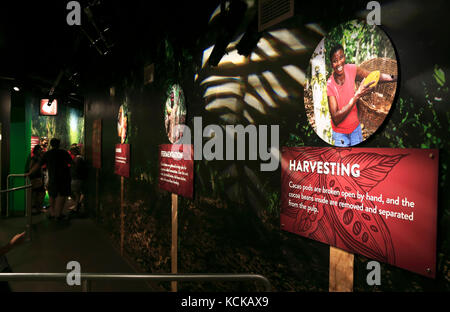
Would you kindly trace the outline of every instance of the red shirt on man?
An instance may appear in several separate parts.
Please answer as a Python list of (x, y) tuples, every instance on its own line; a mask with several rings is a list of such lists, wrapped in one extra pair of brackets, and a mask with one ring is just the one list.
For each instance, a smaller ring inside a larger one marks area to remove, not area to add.
[[(337, 84), (335, 80), (333, 75), (328, 79), (327, 84), (327, 96), (334, 96), (336, 100), (339, 110), (350, 102), (351, 98), (355, 95), (355, 88), (356, 68), (357, 68), (355, 64), (344, 64), (345, 80), (343, 85)], [(348, 134), (354, 131), (356, 127), (360, 124), (358, 117), (356, 104), (352, 109), (345, 119), (339, 124), (335, 125), (331, 119), (331, 123), (333, 131), (340, 133)]]

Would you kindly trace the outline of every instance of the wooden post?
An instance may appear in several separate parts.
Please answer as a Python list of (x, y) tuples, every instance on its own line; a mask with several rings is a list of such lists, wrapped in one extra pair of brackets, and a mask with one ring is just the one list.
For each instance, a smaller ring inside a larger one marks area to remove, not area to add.
[(95, 215), (97, 220), (99, 220), (99, 170), (97, 167), (96, 172), (96, 189), (95, 187), (96, 192), (95, 199)]
[(125, 177), (121, 176), (121, 213), (120, 215), (121, 219), (121, 223), (120, 242), (120, 252), (123, 257), (124, 238), (124, 178)]
[[(173, 274), (178, 273), (177, 270), (177, 252), (178, 248), (177, 233), (178, 224), (177, 220), (178, 200), (178, 195), (176, 194), (172, 194), (172, 234), (171, 257), (171, 270)], [(175, 281), (171, 282), (171, 288), (172, 292), (177, 292), (177, 283), (178, 282)]]
[(354, 259), (354, 254), (345, 251), (334, 247), (330, 246), (330, 256), (329, 279), (329, 292), (353, 292), (353, 281)]

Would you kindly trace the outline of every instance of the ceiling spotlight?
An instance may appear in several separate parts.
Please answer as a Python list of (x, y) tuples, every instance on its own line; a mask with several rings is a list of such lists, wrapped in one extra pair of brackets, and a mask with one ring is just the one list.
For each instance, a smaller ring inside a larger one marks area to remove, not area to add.
[(20, 91), (20, 88), (16, 86), (15, 87), (14, 85), (13, 90), (17, 92)]

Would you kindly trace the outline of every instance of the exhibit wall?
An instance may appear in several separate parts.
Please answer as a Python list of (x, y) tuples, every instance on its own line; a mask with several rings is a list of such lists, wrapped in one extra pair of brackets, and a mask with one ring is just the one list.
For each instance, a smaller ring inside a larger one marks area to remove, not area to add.
[[(31, 109), (32, 97), (28, 94), (23, 94), (11, 93), (10, 131), (9, 135), (10, 157), (9, 174), (23, 174), (25, 171), (25, 165), (29, 156), (30, 147), (27, 143), (31, 141)], [(13, 214), (18, 213), (19, 215), (25, 212), (25, 191), (20, 190), (12, 194), (8, 194), (11, 201), (9, 213)], [(11, 179), (9, 182), (10, 187), (19, 186), (23, 186), (25, 182), (24, 179), (19, 177), (20, 178)]]
[(39, 137), (47, 137), (49, 141), (55, 137), (61, 139), (61, 148), (68, 150), (73, 143), (84, 145), (84, 105), (80, 102), (72, 102), (66, 99), (58, 99), (58, 111), (56, 116), (46, 116), (40, 114), (40, 98), (36, 97), (32, 105), (32, 116), (31, 135)]
[[(88, 89), (85, 101), (86, 157), (92, 163), (94, 121), (101, 119), (101, 168), (90, 170), (87, 192), (88, 212), (107, 232), (117, 247), (123, 234), (124, 254), (143, 272), (170, 273), (171, 194), (158, 188), (159, 145), (170, 144), (165, 127), (164, 110), (170, 86), (176, 83), (183, 89), (187, 111), (186, 124), (191, 130), (198, 126), (202, 129), (200, 137), (191, 136), (192, 145), (196, 139), (204, 153), (209, 141), (221, 135), (217, 129), (214, 136), (203, 132), (204, 127), (218, 125), (222, 130), (227, 125), (256, 125), (258, 139), (262, 133), (262, 126), (267, 126), (267, 150), (272, 146), (279, 153), (283, 147), (332, 147), (316, 134), (305, 109), (304, 90), (309, 83), (307, 73), (314, 50), (327, 33), (339, 25), (355, 19), (363, 20), (368, 12), (360, 1), (344, 1), (331, 4), (324, 1), (313, 5), (296, 2), (296, 13), (293, 17), (262, 32), (258, 42), (247, 57), (237, 53), (237, 44), (256, 12), (256, 6), (249, 6), (243, 23), (236, 31), (224, 55), (215, 67), (208, 63), (218, 37), (214, 30), (220, 28), (220, 22), (212, 15), (205, 30), (196, 42), (182, 44), (169, 34), (158, 41), (135, 44), (128, 51), (129, 57), (120, 56), (117, 68), (98, 70), (93, 77), (98, 77), (96, 87)], [(247, 143), (244, 159), (223, 156), (227, 149), (212, 149), (215, 159), (194, 160), (194, 199), (178, 198), (178, 273), (252, 273), (265, 275), (276, 291), (328, 291), (330, 246), (280, 229), (281, 165), (274, 170), (262, 171), (260, 166), (273, 158), (260, 159), (261, 153), (254, 159)], [(427, 277), (381, 262), (381, 285), (369, 286), (366, 281), (368, 257), (355, 255), (354, 291), (450, 291), (450, 202), (448, 173), (450, 121), (448, 78), (450, 74), (449, 49), (449, 28), (438, 24), (436, 20), (446, 23), (445, 10), (440, 10), (438, 5), (429, 6), (419, 1), (390, 1), (382, 4), (381, 28), (393, 44), (398, 64), (397, 90), (390, 110), (381, 126), (369, 137), (353, 148), (439, 149), (439, 167), (437, 218), (436, 278)], [(114, 174), (116, 144), (122, 143), (118, 131), (119, 108), (125, 103), (127, 108), (126, 136), (130, 149), (130, 174), (121, 189), (121, 176)], [(261, 285), (245, 283), (180, 283), (179, 290), (196, 291), (262, 290)], [(154, 63), (154, 80), (148, 84), (144, 78), (144, 67)], [(124, 195), (124, 216), (120, 208), (121, 191)], [(170, 289), (169, 283), (160, 283), (161, 289)], [(358, 43), (352, 49), (366, 49)], [(419, 165), (411, 170), (421, 171)], [(121, 218), (125, 221), (122, 233)], [(318, 8), (328, 6), (327, 11)]]

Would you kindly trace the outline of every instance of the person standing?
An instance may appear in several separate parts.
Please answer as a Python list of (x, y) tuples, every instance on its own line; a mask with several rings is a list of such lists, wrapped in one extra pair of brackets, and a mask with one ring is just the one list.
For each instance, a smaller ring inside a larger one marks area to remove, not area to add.
[(41, 137), (40, 140), (40, 144), (44, 153), (47, 152), (48, 144), (48, 138), (46, 137)]
[[(42, 169), (43, 178), (44, 184), (44, 188), (47, 192), (48, 188), (48, 175), (47, 168), (45, 165), (41, 167)], [(48, 149), (48, 144), (49, 142), (47, 137), (42, 137), (41, 136), (40, 143), (42, 150), (43, 153), (46, 153)]]
[[(42, 208), (44, 200), (45, 194), (44, 182), (43, 178), (42, 169), (40, 168), (35, 171), (29, 176), (32, 186), (32, 213), (35, 214), (40, 212)], [(29, 169), (33, 168), (35, 165), (40, 163), (43, 155), (43, 151), (40, 145), (36, 145), (33, 149), (33, 156), (32, 156)]]
[(51, 149), (44, 154), (39, 164), (34, 165), (34, 166), (27, 175), (31, 174), (37, 170), (43, 165), (47, 165), (49, 179), (48, 184), (48, 191), (50, 199), (50, 205), (49, 218), (51, 219), (56, 218), (58, 221), (63, 219), (62, 213), (67, 197), (70, 196), (71, 190), (71, 182), (70, 167), (73, 162), (71, 157), (68, 152), (60, 148), (60, 140), (54, 137), (50, 142)]
[(71, 167), (71, 179), (72, 177), (71, 185), (72, 197), (75, 202), (75, 206), (71, 210), (74, 212), (82, 212), (83, 208), (82, 209), (83, 204), (84, 194), (84, 182), (87, 177), (87, 167), (86, 163), (84, 159), (81, 155), (79, 147), (75, 145), (70, 149), (70, 153), (73, 157), (73, 164)]

